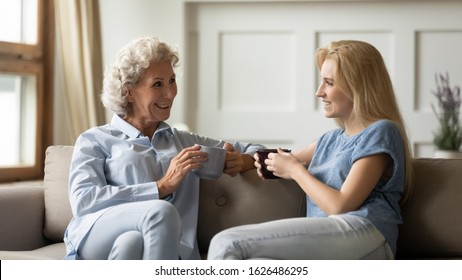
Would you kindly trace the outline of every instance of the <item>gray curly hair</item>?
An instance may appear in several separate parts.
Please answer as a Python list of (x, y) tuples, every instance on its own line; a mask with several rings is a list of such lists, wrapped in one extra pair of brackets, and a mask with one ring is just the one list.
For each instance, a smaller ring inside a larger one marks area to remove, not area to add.
[(158, 63), (166, 61), (170, 61), (173, 67), (177, 67), (179, 63), (178, 53), (171, 46), (155, 37), (142, 37), (132, 41), (120, 50), (114, 63), (107, 67), (104, 77), (103, 84), (103, 90), (101, 95), (101, 99), (104, 106), (119, 115), (124, 115), (127, 111), (129, 104), (127, 100), (127, 95), (128, 91), (132, 86), (136, 85), (146, 68), (148, 68), (151, 62)]

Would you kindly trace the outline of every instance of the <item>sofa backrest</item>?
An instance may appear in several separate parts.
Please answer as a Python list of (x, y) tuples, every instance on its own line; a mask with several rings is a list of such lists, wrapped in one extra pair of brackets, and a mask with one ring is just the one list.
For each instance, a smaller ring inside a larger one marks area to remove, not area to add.
[(302, 217), (306, 216), (306, 196), (300, 187), (292, 180), (272, 179), (263, 181), (257, 174), (255, 170), (250, 170), (235, 177), (231, 177), (227, 175), (222, 175), (217, 181), (202, 180), (200, 188), (200, 196), (198, 228), (198, 243), (200, 252), (203, 254), (208, 250), (210, 240), (214, 235), (222, 230), (239, 225), (257, 223), (286, 218), (298, 217)]
[[(274, 219), (305, 215), (305, 198), (301, 190), (295, 183), (285, 180), (271, 180), (263, 181), (252, 170), (234, 178), (227, 175), (221, 176), (217, 181), (201, 180), (201, 187), (199, 209), (198, 239), (201, 249), (206, 251), (211, 237), (221, 230), (233, 226), (249, 223), (256, 223)], [(66, 228), (72, 216), (68, 195), (68, 185), (69, 169), (73, 150), (72, 146), (57, 146), (49, 146), (46, 152), (44, 184), (45, 202), (45, 215), (44, 236), (54, 242), (61, 242)]]

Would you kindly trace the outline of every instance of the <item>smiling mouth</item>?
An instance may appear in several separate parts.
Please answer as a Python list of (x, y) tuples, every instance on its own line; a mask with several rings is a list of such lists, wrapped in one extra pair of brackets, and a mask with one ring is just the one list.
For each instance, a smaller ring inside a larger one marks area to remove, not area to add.
[(331, 102), (325, 101), (323, 101), (324, 107), (329, 107), (327, 106), (331, 105)]
[(166, 109), (170, 108), (170, 104), (155, 104), (156, 106), (157, 107), (161, 109)]

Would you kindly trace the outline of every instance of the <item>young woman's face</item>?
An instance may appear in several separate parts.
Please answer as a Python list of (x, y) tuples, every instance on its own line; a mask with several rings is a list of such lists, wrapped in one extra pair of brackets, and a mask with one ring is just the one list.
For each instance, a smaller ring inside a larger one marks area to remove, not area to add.
[(344, 92), (340, 90), (334, 79), (336, 70), (336, 66), (333, 60), (327, 59), (323, 62), (320, 73), (321, 79), (321, 84), (317, 91), (316, 96), (321, 98), (324, 106), (324, 115), (328, 118), (339, 118), (343, 120), (347, 120), (351, 115), (353, 104), (352, 100), (350, 100)]
[(173, 102), (177, 92), (176, 77), (170, 61), (167, 61), (159, 63), (151, 63), (145, 71), (136, 85), (130, 89), (129, 97), (129, 101), (132, 105), (130, 112), (131, 117), (144, 124), (156, 123), (167, 120), (169, 118)]

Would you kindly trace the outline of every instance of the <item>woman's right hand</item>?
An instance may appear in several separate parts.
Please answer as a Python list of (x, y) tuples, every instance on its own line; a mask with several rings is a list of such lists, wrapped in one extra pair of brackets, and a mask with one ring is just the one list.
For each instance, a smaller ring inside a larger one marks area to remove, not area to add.
[(178, 186), (187, 174), (192, 170), (201, 167), (203, 162), (207, 161), (207, 153), (200, 151), (200, 145), (196, 145), (184, 149), (176, 156), (171, 160), (169, 167), (165, 175), (161, 179), (157, 181), (157, 185), (159, 193), (159, 197), (162, 198), (167, 196), (174, 192)]
[(260, 159), (259, 160), (259, 156), (256, 152), (254, 155), (255, 162), (254, 160), (254, 166), (256, 167), (258, 176), (262, 179), (265, 180), (261, 171), (261, 165), (259, 161)]

